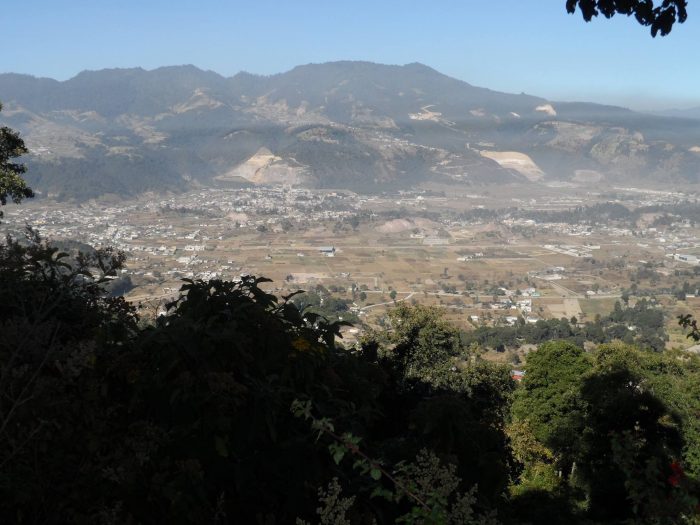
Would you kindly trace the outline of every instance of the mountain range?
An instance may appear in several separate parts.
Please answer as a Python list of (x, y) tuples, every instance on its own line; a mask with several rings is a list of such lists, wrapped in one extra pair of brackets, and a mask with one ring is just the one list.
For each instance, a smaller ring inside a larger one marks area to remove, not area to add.
[(56, 198), (81, 200), (104, 195), (134, 196), (147, 191), (178, 191), (193, 187), (281, 184), (323, 188), (345, 188), (367, 193), (397, 188), (406, 189), (429, 183), (468, 185), (517, 182), (562, 181), (584, 184), (633, 182), (638, 185), (691, 184), (700, 180), (700, 121), (695, 114), (669, 116), (640, 114), (624, 108), (580, 102), (558, 102), (524, 94), (508, 94), (470, 85), (417, 63), (399, 66), (350, 61), (300, 66), (279, 75), (260, 76), (242, 72), (229, 78), (191, 66), (166, 67), (148, 71), (139, 68), (86, 71), (65, 82), (10, 73), (0, 75), (0, 100), (4, 105), (0, 123), (21, 131), (30, 150), (28, 180), (39, 193)]

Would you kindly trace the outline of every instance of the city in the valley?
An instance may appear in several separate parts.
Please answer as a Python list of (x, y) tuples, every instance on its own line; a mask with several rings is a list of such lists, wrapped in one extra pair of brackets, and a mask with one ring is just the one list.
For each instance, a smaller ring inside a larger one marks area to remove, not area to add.
[[(264, 276), (273, 280), (264, 286), (280, 297), (303, 289), (311, 304), (330, 317), (350, 321), (353, 326), (344, 328), (344, 342), (351, 345), (366, 328), (382, 328), (388, 308), (403, 302), (442, 306), (450, 320), (468, 332), (484, 327), (508, 327), (562, 318), (579, 326), (613, 312), (617, 303), (629, 307), (641, 301), (664, 314), (663, 344), (667, 347), (689, 347), (676, 318), (700, 307), (700, 206), (696, 192), (613, 187), (596, 192), (572, 185), (552, 184), (536, 186), (473, 187), (469, 192), (443, 188), (364, 195), (345, 190), (334, 191), (279, 187), (208, 188), (169, 196), (151, 196), (114, 202), (94, 201), (76, 205), (43, 200), (6, 208), (5, 227), (17, 233), (30, 224), (44, 237), (72, 251), (111, 246), (127, 254), (127, 264), (112, 284), (115, 293), (123, 293), (148, 316), (158, 315), (179, 290), (183, 279), (235, 279), (245, 275)], [(627, 322), (629, 338), (642, 328)], [(507, 355), (511, 358), (528, 344), (519, 344)], [(506, 359), (504, 352), (494, 352), (494, 359)]]

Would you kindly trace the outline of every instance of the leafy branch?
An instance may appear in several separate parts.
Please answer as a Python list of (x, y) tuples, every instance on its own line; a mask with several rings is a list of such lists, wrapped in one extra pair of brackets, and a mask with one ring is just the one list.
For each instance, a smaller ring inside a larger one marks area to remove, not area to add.
[(687, 334), (687, 338), (692, 339), (697, 342), (700, 342), (700, 328), (698, 327), (697, 320), (690, 314), (687, 314), (678, 316), (680, 326), (685, 329), (689, 329), (691, 331)]
[(383, 476), (401, 491), (396, 495), (378, 486), (374, 491), (371, 496), (381, 496), (391, 501), (400, 499), (402, 493), (405, 494), (418, 504), (425, 511), (431, 514), (431, 509), (424, 499), (411, 490), (408, 486), (389, 472), (377, 461), (373, 459), (361, 450), (359, 446), (361, 438), (347, 432), (342, 434), (337, 433), (332, 422), (329, 418), (316, 418), (312, 413), (312, 405), (311, 401), (294, 400), (291, 407), (292, 413), (297, 417), (311, 422), (312, 429), (318, 432), (317, 440), (326, 435), (334, 441), (328, 447), (334, 461), (338, 466), (348, 452), (357, 458), (353, 464), (353, 468), (360, 471), (363, 475), (368, 475), (375, 481), (379, 481)]

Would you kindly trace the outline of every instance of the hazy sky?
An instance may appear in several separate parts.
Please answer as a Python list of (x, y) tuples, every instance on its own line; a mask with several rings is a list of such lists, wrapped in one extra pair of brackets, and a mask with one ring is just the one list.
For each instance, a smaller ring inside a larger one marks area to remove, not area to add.
[(565, 12), (565, 0), (254, 0), (6, 0), (0, 8), (4, 49), (0, 59), (0, 72), (16, 72), (66, 79), (85, 69), (140, 66), (149, 69), (159, 66), (190, 63), (229, 76), (241, 70), (264, 74), (281, 72), (300, 64), (347, 59), (399, 64), (419, 61), (449, 75), (480, 86), (511, 92), (525, 92), (557, 100), (572, 99), (619, 104), (642, 109), (700, 106), (700, 72), (696, 58), (700, 49), (700, 0), (690, 0), (689, 20), (666, 37), (653, 39), (647, 29), (626, 18), (584, 23), (579, 13), (573, 16)]

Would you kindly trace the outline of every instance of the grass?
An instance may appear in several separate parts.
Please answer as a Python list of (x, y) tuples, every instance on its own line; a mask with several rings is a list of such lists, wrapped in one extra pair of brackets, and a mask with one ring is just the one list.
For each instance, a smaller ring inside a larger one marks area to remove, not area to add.
[(581, 299), (579, 302), (581, 309), (588, 319), (591, 320), (595, 319), (596, 315), (604, 316), (613, 311), (615, 302), (619, 299), (613, 298), (604, 298), (600, 299), (594, 298), (590, 298), (586, 299)]

